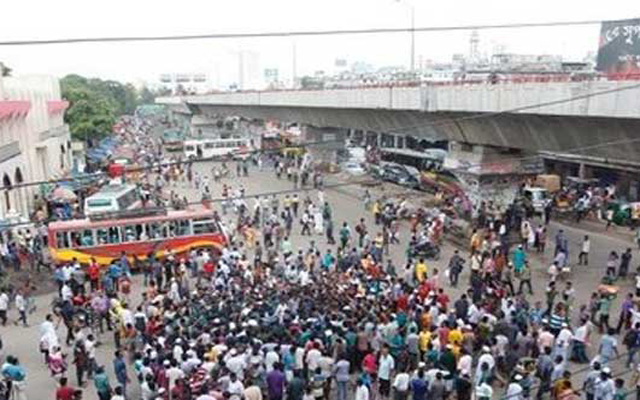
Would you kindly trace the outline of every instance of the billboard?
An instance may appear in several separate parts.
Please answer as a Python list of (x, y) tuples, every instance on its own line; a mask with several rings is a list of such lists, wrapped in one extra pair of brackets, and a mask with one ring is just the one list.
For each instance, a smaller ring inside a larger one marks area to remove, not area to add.
[(609, 74), (640, 74), (640, 18), (635, 19), (612, 21), (606, 21), (602, 23), (598, 53), (597, 58), (597, 69), (602, 72)]

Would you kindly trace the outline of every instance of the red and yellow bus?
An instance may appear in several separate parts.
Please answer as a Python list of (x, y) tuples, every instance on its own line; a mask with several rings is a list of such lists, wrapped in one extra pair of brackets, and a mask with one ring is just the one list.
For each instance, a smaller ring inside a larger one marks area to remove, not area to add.
[(223, 227), (213, 210), (202, 207), (180, 210), (148, 209), (137, 209), (130, 212), (97, 215), (90, 218), (55, 222), (50, 223), (48, 229), (48, 246), (53, 262), (64, 263), (77, 259), (80, 263), (88, 264), (93, 257), (100, 265), (108, 265), (115, 259), (119, 258), (123, 251), (130, 258), (136, 257), (141, 260), (146, 259), (150, 253), (163, 258), (171, 249), (177, 257), (195, 248), (213, 248), (219, 250), (228, 242)]

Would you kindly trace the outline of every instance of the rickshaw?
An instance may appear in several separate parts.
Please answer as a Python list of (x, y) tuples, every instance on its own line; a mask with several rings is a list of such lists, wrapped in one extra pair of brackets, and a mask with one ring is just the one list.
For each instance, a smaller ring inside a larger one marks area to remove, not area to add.
[(564, 192), (560, 192), (555, 196), (554, 203), (554, 210), (556, 218), (570, 218), (572, 214), (573, 209), (571, 203), (571, 198), (569, 194)]

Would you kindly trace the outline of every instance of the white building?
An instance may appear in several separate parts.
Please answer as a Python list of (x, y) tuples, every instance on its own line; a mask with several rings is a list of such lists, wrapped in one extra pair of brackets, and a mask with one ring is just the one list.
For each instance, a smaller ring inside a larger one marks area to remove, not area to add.
[(47, 180), (61, 177), (71, 164), (71, 148), (69, 128), (63, 121), (63, 114), (69, 103), (61, 99), (59, 80), (50, 76), (28, 76), (26, 77), (0, 77), (0, 219), (11, 211), (19, 213), (23, 216), (28, 216), (34, 195), (40, 191), (39, 186), (13, 187), (22, 183)]
[(164, 73), (159, 76), (159, 87), (171, 90), (174, 94), (181, 90), (187, 93), (202, 94), (209, 92), (212, 88), (210, 78), (208, 74), (199, 72), (201, 73)]

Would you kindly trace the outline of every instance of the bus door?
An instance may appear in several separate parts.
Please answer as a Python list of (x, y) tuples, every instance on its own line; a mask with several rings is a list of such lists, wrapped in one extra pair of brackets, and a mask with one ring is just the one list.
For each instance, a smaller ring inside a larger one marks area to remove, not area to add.
[(196, 152), (197, 158), (203, 158), (203, 145), (202, 143), (198, 143), (196, 147)]

